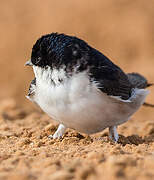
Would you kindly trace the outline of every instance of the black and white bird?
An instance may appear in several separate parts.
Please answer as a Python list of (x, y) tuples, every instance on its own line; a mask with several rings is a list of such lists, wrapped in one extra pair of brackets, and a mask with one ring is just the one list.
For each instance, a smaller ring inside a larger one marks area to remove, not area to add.
[(135, 73), (126, 74), (116, 65), (100, 52), (90, 46), (84, 41), (76, 37), (66, 35), (64, 34), (53, 33), (43, 36), (37, 40), (32, 49), (31, 58), (25, 65), (29, 65), (33, 67), (35, 78), (32, 82), (29, 90), (28, 99), (40, 106), (41, 109), (60, 124), (54, 135), (49, 137), (58, 138), (62, 137), (66, 129), (67, 128), (71, 128), (83, 133), (90, 134), (97, 133), (109, 127), (109, 137), (117, 143), (118, 139), (117, 126), (125, 122), (140, 108), (149, 92), (150, 91), (144, 89), (150, 85), (142, 75)]

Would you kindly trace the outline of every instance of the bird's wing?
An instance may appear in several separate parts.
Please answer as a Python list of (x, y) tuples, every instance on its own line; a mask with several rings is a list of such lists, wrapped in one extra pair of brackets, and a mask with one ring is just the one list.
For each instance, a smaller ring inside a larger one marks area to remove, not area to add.
[(117, 96), (121, 98), (123, 100), (127, 100), (130, 98), (132, 90), (132, 85), (129, 80), (127, 75), (117, 66), (114, 64), (106, 57), (102, 54), (97, 51), (96, 50), (91, 61), (93, 65), (91, 67), (90, 71), (90, 75), (91, 79), (95, 81), (98, 86), (99, 89), (104, 93), (111, 96)]
[(31, 82), (28, 92), (28, 96), (33, 95), (31, 94), (35, 93), (34, 90), (35, 92), (35, 88), (34, 88), (36, 85), (36, 78), (34, 78)]

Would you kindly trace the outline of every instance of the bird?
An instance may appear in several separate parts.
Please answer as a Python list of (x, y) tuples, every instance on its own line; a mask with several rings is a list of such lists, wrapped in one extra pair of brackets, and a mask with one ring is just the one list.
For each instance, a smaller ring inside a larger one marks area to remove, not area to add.
[(41, 36), (35, 43), (32, 48), (31, 57), (25, 64), (27, 66), (32, 66), (35, 77), (31, 82), (27, 97), (30, 100), (35, 103), (54, 120), (58, 122), (59, 125), (55, 133), (49, 137), (54, 139), (58, 138), (62, 138), (67, 127), (88, 135), (103, 131), (104, 129), (109, 128), (109, 137), (113, 142), (118, 142), (119, 136), (117, 130), (118, 126), (128, 121), (133, 114), (144, 104), (145, 99), (149, 92), (146, 88), (152, 85), (146, 79), (146, 78), (138, 73), (126, 73), (118, 66), (102, 53), (89, 45), (88, 43), (74, 36), (67, 35), (62, 33), (52, 33)]

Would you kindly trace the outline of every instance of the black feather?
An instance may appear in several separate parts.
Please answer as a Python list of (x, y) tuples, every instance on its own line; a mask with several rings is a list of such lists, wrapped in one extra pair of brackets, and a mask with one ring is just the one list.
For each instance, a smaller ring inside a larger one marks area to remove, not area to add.
[(30, 86), (28, 92), (28, 96), (30, 96), (34, 95), (35, 91), (34, 92), (33, 85), (37, 86), (36, 85), (36, 78), (35, 78), (31, 81)]

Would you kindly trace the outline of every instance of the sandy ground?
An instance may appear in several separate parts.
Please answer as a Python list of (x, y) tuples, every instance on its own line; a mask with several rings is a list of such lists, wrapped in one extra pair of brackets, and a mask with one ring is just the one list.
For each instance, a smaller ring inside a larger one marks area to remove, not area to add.
[(154, 179), (154, 124), (153, 117), (149, 118), (153, 113), (153, 110), (146, 108), (142, 108), (139, 113), (129, 121), (123, 125), (118, 129), (120, 136), (119, 142), (115, 144), (108, 139), (108, 132), (106, 131), (90, 136), (82, 134), (70, 129), (68, 129), (63, 138), (59, 140), (53, 140), (48, 138), (48, 135), (52, 134), (56, 131), (57, 126), (49, 117), (38, 110), (32, 111), (18, 107), (13, 99), (9, 99), (2, 102), (0, 106), (0, 180), (53, 180), (86, 179), (91, 180), (96, 179), (101, 180), (114, 179), (137, 179), (139, 180)]
[[(50, 140), (47, 135), (53, 134), (58, 126), (48, 116), (44, 114), (25, 98), (30, 82), (33, 78), (32, 70), (23, 66), (26, 60), (30, 58), (31, 49), (37, 38), (44, 34), (54, 32), (61, 32), (79, 37), (85, 40), (91, 45), (105, 54), (117, 64), (126, 72), (138, 72), (146, 76), (150, 82), (154, 82), (154, 53), (153, 49), (154, 41), (154, 1), (140, 0), (133, 1), (127, 0), (94, 0), (78, 0), (56, 1), (48, 0), (44, 1), (40, 0), (28, 0), (24, 1), (18, 0), (13, 1), (7, 0), (0, 2), (0, 20), (1, 24), (0, 33), (0, 180), (67, 180), (71, 179), (106, 180), (126, 179), (133, 180), (143, 180), (154, 179), (154, 109), (143, 107), (129, 121), (118, 128), (120, 136), (119, 142), (115, 144), (108, 139), (108, 132), (107, 130), (89, 137), (72, 130), (68, 129), (63, 139), (59, 140)], [(149, 95), (147, 101), (154, 104), (154, 87), (152, 87)]]

